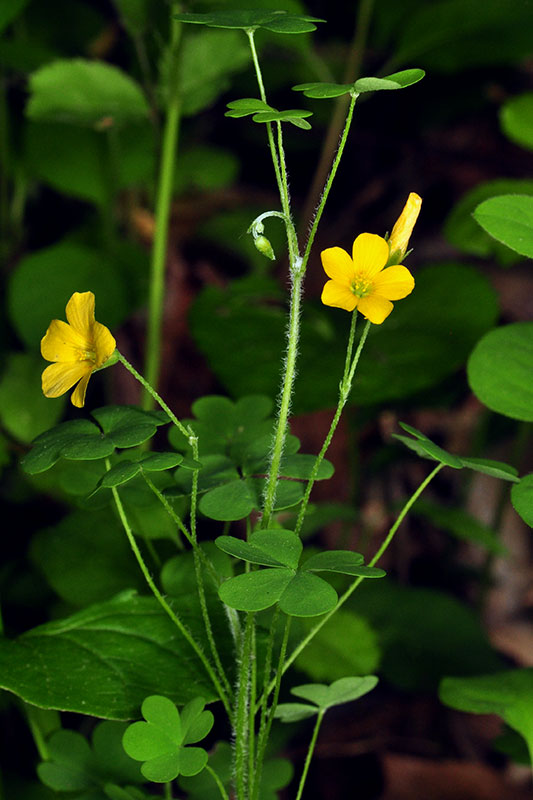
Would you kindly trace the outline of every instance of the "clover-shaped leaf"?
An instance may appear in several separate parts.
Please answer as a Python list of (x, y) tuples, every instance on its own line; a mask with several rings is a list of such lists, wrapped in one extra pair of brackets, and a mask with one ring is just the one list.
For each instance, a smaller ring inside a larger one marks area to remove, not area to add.
[(394, 438), (400, 441), (422, 457), (429, 458), (442, 464), (457, 469), (468, 468), (481, 473), (486, 474), (516, 483), (519, 479), (515, 468), (502, 462), (485, 459), (462, 457), (452, 455), (434, 443), (424, 434), (415, 428), (400, 421), (400, 426), (414, 438), (407, 437), (397, 434), (391, 434)]
[(302, 545), (300, 539), (294, 532), (286, 530), (267, 530), (253, 533), (247, 542), (228, 536), (218, 537), (215, 543), (223, 551), (250, 563), (267, 567), (264, 569), (245, 573), (229, 579), (220, 586), (219, 595), (223, 602), (237, 610), (253, 612), (263, 610), (277, 603), (282, 611), (290, 616), (309, 617), (325, 613), (333, 609), (337, 603), (338, 597), (332, 586), (313, 572), (320, 571), (330, 571), (363, 577), (383, 577), (384, 570), (363, 566), (363, 556), (349, 551), (333, 551), (315, 555), (299, 567)]
[(221, 11), (206, 13), (183, 13), (175, 15), (175, 19), (185, 23), (201, 24), (213, 27), (253, 31), (259, 28), (273, 32), (291, 34), (310, 32), (317, 29), (313, 22), (324, 22), (324, 20), (307, 15), (298, 15), (289, 13), (283, 10), (266, 11), (234, 9), (236, 10)]
[(348, 94), (356, 95), (363, 93), (384, 90), (394, 90), (404, 88), (420, 81), (426, 75), (423, 69), (408, 69), (387, 76), (383, 78), (369, 77), (360, 78), (353, 84), (341, 84), (325, 82), (318, 82), (299, 84), (291, 88), (296, 91), (301, 91), (305, 96), (315, 99), (323, 99), (336, 98)]
[[(174, 452), (162, 452), (158, 453), (149, 453), (142, 456), (138, 461), (124, 460), (116, 464), (109, 470), (105, 473), (100, 482), (100, 486), (104, 488), (109, 488), (118, 486), (126, 483), (138, 474), (144, 472), (159, 472), (174, 468), (182, 463), (185, 460), (182, 454)], [(201, 466), (200, 462), (196, 462), (197, 468)], [(188, 464), (184, 464), (184, 468), (188, 468)]]
[(204, 711), (205, 701), (201, 698), (196, 698), (185, 706), (181, 715), (172, 701), (165, 697), (153, 694), (145, 699), (141, 709), (145, 722), (135, 722), (126, 729), (123, 739), (123, 745), (126, 752), (133, 759), (144, 762), (141, 767), (142, 774), (150, 781), (166, 783), (173, 780), (180, 774), (187, 776), (195, 775), (202, 771), (208, 760), (206, 751), (202, 748), (185, 746), (205, 737), (212, 727), (214, 720), (210, 711)]
[(289, 122), (298, 127), (305, 129), (310, 129), (311, 125), (304, 118), (312, 115), (311, 111), (299, 109), (294, 109), (283, 111), (272, 109), (273, 110), (261, 111), (255, 114), (252, 118), (254, 122), (263, 123), (276, 122), (274, 121), (285, 122)]
[(284, 703), (279, 705), (274, 715), (283, 722), (294, 722), (299, 721), (319, 713), (323, 713), (331, 707), (354, 701), (370, 691), (378, 684), (378, 677), (371, 675), (362, 677), (347, 677), (334, 681), (331, 685), (319, 684), (307, 684), (295, 687), (290, 690), (292, 694), (308, 701), (313, 705), (301, 703)]
[(224, 115), (231, 118), (239, 118), (265, 111), (273, 111), (274, 109), (264, 101), (256, 98), (244, 98), (228, 102), (227, 106), (229, 110)]

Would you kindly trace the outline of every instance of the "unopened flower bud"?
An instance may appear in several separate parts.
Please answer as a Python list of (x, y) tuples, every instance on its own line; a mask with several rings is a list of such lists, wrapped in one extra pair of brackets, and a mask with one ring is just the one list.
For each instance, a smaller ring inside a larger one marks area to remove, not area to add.
[(422, 202), (422, 198), (417, 193), (410, 193), (406, 203), (399, 217), (394, 226), (389, 239), (390, 255), (395, 257), (395, 263), (403, 258), (408, 248), (409, 240), (416, 222), (419, 215)]
[(269, 240), (265, 236), (261, 235), (254, 238), (254, 243), (257, 250), (265, 256), (271, 260), (275, 260), (275, 255), (273, 249)]

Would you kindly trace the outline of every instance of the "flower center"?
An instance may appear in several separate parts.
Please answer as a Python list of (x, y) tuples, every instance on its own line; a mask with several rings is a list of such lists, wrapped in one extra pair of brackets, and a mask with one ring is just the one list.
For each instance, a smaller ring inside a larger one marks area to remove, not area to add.
[(96, 354), (94, 350), (84, 350), (80, 349), (78, 357), (80, 361), (88, 361), (94, 364), (96, 363)]
[(354, 295), (360, 298), (368, 296), (372, 292), (373, 284), (360, 273), (355, 276), (355, 277), (351, 284), (351, 289)]

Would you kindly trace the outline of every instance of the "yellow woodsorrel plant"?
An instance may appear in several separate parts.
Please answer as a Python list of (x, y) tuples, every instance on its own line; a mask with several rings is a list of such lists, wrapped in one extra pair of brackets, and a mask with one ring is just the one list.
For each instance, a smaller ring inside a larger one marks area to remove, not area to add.
[[(240, 30), (249, 43), (259, 96), (230, 101), (227, 117), (247, 117), (264, 126), (281, 206), (255, 218), (248, 227), (259, 251), (272, 260), (275, 256), (264, 229), (267, 218), (280, 219), (286, 231), (290, 282), (289, 315), (277, 416), (271, 420), (269, 399), (256, 394), (233, 402), (223, 397), (200, 397), (193, 406), (194, 419), (180, 421), (160, 396), (155, 385), (160, 349), (157, 320), (151, 324), (148, 344), (151, 381), (142, 377), (117, 348), (110, 330), (95, 320), (93, 292), (76, 292), (66, 303), (67, 323), (53, 319), (40, 347), (44, 358), (52, 363), (43, 371), (43, 392), (54, 398), (75, 386), (71, 403), (82, 408), (89, 379), (93, 372), (120, 362), (161, 409), (107, 406), (92, 411), (93, 421), (78, 416), (37, 437), (22, 464), (29, 474), (41, 473), (63, 462), (86, 462), (94, 484), (85, 508), (88, 516), (103, 496), (113, 500), (104, 513), (116, 515), (150, 593), (125, 592), (33, 631), (6, 653), (20, 679), (8, 688), (23, 699), (42, 760), (38, 776), (57, 791), (93, 791), (85, 797), (138, 800), (154, 795), (149, 783), (162, 784), (165, 798), (181, 796), (252, 800), (268, 797), (291, 782), (292, 772), (287, 762), (272, 760), (269, 744), (275, 719), (287, 724), (315, 716), (316, 721), (295, 797), (301, 799), (322, 719), (329, 708), (356, 700), (376, 687), (375, 675), (346, 676), (328, 685), (312, 683), (290, 689), (299, 702), (279, 703), (283, 675), (364, 580), (377, 579), (386, 574), (377, 565), (411, 506), (441, 469), (469, 467), (515, 481), (515, 473), (505, 465), (456, 457), (447, 453), (414, 428), (404, 425), (407, 436), (396, 437), (435, 465), (400, 512), (377, 551), (365, 565), (363, 556), (350, 550), (308, 551), (300, 538), (314, 482), (332, 476), (332, 465), (324, 458), (352, 389), (362, 351), (373, 325), (385, 324), (394, 304), (414, 291), (415, 280), (403, 263), (421, 206), (421, 197), (412, 192), (389, 237), (354, 230), (352, 254), (334, 244), (320, 254), (326, 277), (322, 303), (349, 312), (351, 321), (336, 411), (318, 456), (299, 454), (288, 425), (297, 363), (303, 285), (315, 237), (350, 132), (356, 103), (361, 94), (403, 89), (423, 79), (423, 70), (409, 69), (381, 78), (363, 77), (350, 84), (306, 83), (292, 88), (311, 98), (349, 98), (342, 136), (305, 242), (300, 243), (293, 220), (283, 136), (287, 123), (305, 131), (311, 112), (304, 109), (279, 110), (269, 105), (254, 39), (259, 30), (292, 35), (312, 31), (321, 20), (279, 11), (227, 11), (204, 14), (177, 14), (174, 23)], [(48, 727), (38, 709), (68, 710), (132, 724), (103, 723), (95, 729), (91, 748), (81, 735)], [(170, 525), (174, 555), (158, 554), (150, 537), (157, 525)], [(158, 429), (170, 424), (172, 449), (163, 452), (146, 446)], [(155, 226), (168, 220), (171, 176), (165, 176)], [(157, 511), (147, 523), (135, 502), (144, 493), (157, 500)], [(152, 274), (151, 304), (160, 315), (161, 269)], [(201, 529), (206, 518), (222, 523), (221, 535), (209, 542)], [(345, 590), (339, 595), (326, 576), (343, 576)], [(228, 742), (207, 740), (217, 715), (217, 731)], [(291, 631), (291, 621), (308, 620), (306, 628)]]

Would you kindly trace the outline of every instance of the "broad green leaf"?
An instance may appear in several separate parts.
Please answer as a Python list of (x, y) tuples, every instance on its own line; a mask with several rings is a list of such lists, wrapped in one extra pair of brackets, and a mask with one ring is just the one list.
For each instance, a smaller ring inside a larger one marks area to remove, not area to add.
[[(208, 701), (214, 700), (216, 695), (209, 678), (194, 652), (153, 597), (141, 597), (132, 592), (124, 592), (112, 600), (92, 606), (65, 619), (40, 626), (13, 640), (0, 640), (0, 686), (33, 705), (95, 716), (107, 719), (130, 719), (135, 716), (147, 692), (162, 692), (176, 703), (181, 704), (200, 694)], [(186, 623), (200, 643), (205, 635), (202, 618), (187, 611)], [(221, 643), (231, 638), (226, 630), (219, 630)], [(216, 626), (225, 625), (223, 616), (219, 613)], [(172, 601), (179, 614), (179, 601)]]
[(74, 291), (93, 291), (96, 297), (96, 319), (111, 329), (123, 322), (129, 310), (125, 285), (116, 264), (104, 254), (77, 244), (62, 242), (24, 257), (10, 276), (7, 292), (9, 317), (17, 333), (30, 350), (36, 351), (52, 319), (65, 319), (65, 306)]
[(311, 127), (309, 123), (305, 122), (304, 118), (312, 115), (313, 112), (299, 109), (295, 109), (284, 111), (279, 111), (275, 110), (269, 111), (262, 111), (255, 114), (252, 118), (254, 122), (263, 123), (267, 123), (277, 121), (285, 121), (290, 122), (299, 127), (306, 129), (310, 129)]
[(134, 477), (141, 471), (141, 465), (137, 462), (133, 462), (129, 460), (125, 460), (116, 464), (109, 470), (105, 474), (101, 479), (100, 486), (104, 488), (109, 488), (119, 486), (125, 484)]
[[(280, 476), (306, 480), (310, 478), (317, 459), (316, 456), (303, 454), (291, 454), (283, 456), (280, 468)], [(328, 479), (332, 477), (334, 473), (334, 469), (333, 464), (326, 459), (322, 459), (315, 479), (318, 480)]]
[(142, 577), (121, 526), (116, 518), (106, 510), (89, 512), (78, 510), (66, 516), (57, 525), (38, 531), (31, 540), (30, 556), (37, 569), (42, 572), (50, 585), (65, 602), (77, 607), (107, 600), (123, 590), (130, 588), (143, 588)]
[(63, 402), (51, 403), (43, 396), (40, 376), (45, 364), (32, 353), (12, 353), (4, 359), (3, 371), (0, 376), (0, 420), (5, 431), (20, 441), (28, 443), (38, 435), (55, 424), (62, 413), (64, 406)]
[(256, 499), (247, 482), (239, 479), (223, 484), (212, 489), (200, 498), (199, 508), (201, 512), (212, 519), (223, 521), (230, 521), (242, 519), (248, 516), (256, 505)]
[[(28, 474), (34, 474), (45, 471), (54, 465), (59, 459), (63, 450), (69, 443), (76, 442), (85, 437), (99, 441), (101, 433), (95, 424), (86, 419), (76, 419), (61, 424), (39, 435), (32, 443), (32, 449), (21, 459), (21, 466)], [(113, 445), (107, 455), (114, 451)]]
[(277, 706), (275, 713), (275, 717), (285, 723), (289, 723), (298, 722), (316, 715), (319, 710), (317, 707), (301, 703), (287, 702), (289, 703), (282, 703)]
[(245, 573), (225, 581), (219, 588), (220, 599), (229, 606), (238, 610), (251, 612), (263, 610), (273, 605), (278, 601), (286, 588), (293, 578), (295, 572), (287, 568), (270, 568), (255, 572)]
[(386, 90), (394, 90), (407, 87), (421, 80), (425, 74), (424, 70), (418, 69), (409, 69), (389, 75), (384, 78), (369, 77), (357, 79), (354, 85), (354, 90), (358, 93)]
[(354, 89), (353, 84), (319, 83), (306, 83), (302, 84), (299, 84), (292, 87), (293, 91), (301, 91), (307, 97), (317, 99), (335, 98), (349, 93)]
[(143, 443), (155, 434), (157, 427), (171, 422), (165, 412), (156, 411), (148, 412), (129, 406), (105, 406), (94, 410), (91, 414), (97, 421), (108, 438), (116, 447), (123, 448), (133, 447)]
[(321, 709), (326, 709), (353, 701), (368, 693), (378, 684), (378, 677), (371, 675), (361, 677), (347, 677), (336, 680), (329, 686), (321, 684), (307, 684), (291, 688), (291, 694), (315, 704)]
[[(175, 467), (182, 463), (183, 459), (182, 455), (178, 453), (168, 452), (154, 452), (143, 456), (139, 463), (144, 471), (151, 472), (164, 471)], [(200, 463), (196, 461), (196, 467), (201, 467)]]
[(274, 32), (292, 34), (310, 32), (317, 29), (313, 22), (323, 22), (324, 20), (306, 15), (300, 15), (290, 14), (285, 11), (236, 10), (205, 13), (182, 13), (174, 16), (180, 22), (206, 25), (212, 27), (247, 30), (254, 30), (260, 28)]
[(516, 253), (500, 243), (487, 234), (474, 219), (473, 212), (484, 200), (497, 196), (508, 194), (533, 195), (533, 180), (513, 179), (498, 179), (480, 184), (467, 192), (455, 206), (445, 221), (444, 228), (445, 235), (449, 242), (463, 252), (483, 257), (494, 256), (504, 267), (520, 260)]
[(492, 410), (514, 419), (525, 421), (533, 421), (533, 383), (531, 379), (533, 367), (533, 322), (521, 322), (499, 327), (486, 334), (477, 344), (470, 356), (467, 366), (468, 380), (471, 388), (481, 402)]
[(45, 65), (30, 76), (30, 97), (27, 107), (27, 115), (33, 119), (66, 122), (93, 127), (100, 125), (120, 124), (148, 116), (148, 105), (138, 85), (127, 75), (115, 66), (99, 61), (92, 61), (81, 59), (62, 59)]
[(58, 791), (76, 791), (95, 788), (98, 784), (94, 777), (95, 769), (94, 758), (88, 743), (80, 733), (68, 730), (61, 730), (54, 733), (47, 744), (50, 760), (40, 763), (37, 769), (40, 780), (47, 786)]
[(303, 569), (307, 570), (322, 571), (320, 570), (339, 572), (343, 573), (348, 570), (347, 574), (354, 574), (349, 571), (363, 564), (364, 559), (361, 554), (351, 551), (339, 551), (325, 551), (311, 556), (303, 565)]
[(474, 212), (475, 219), (489, 235), (521, 255), (533, 258), (533, 197), (526, 195), (503, 195), (488, 199), (479, 205)]
[(233, 101), (227, 103), (228, 110), (224, 116), (235, 118), (239, 118), (253, 114), (254, 114), (260, 111), (273, 111), (274, 109), (262, 100), (254, 98), (246, 98)]
[(496, 532), (460, 508), (451, 508), (428, 501), (423, 498), (417, 501), (410, 513), (419, 516), (461, 540), (468, 541), (481, 545), (489, 552), (498, 555), (508, 555), (508, 550), (499, 539)]
[(533, 669), (522, 669), (508, 670), (488, 675), (483, 675), (465, 678), (450, 677), (444, 678), (440, 685), (439, 694), (441, 701), (453, 708), (479, 714), (497, 714), (512, 728), (520, 733), (526, 741), (529, 749), (530, 757), (533, 764)]
[(301, 540), (291, 531), (274, 530), (270, 531), (262, 531), (252, 534), (248, 542), (229, 536), (221, 536), (216, 539), (215, 544), (226, 553), (249, 562), (265, 566), (285, 566), (293, 569), (297, 568), (302, 549)]
[(279, 606), (282, 611), (290, 616), (309, 617), (320, 615), (332, 610), (336, 606), (338, 599), (337, 593), (329, 583), (312, 573), (300, 571), (292, 579), (279, 599)]
[[(331, 619), (325, 624), (297, 658), (295, 665), (299, 671), (306, 673), (313, 681), (333, 681), (356, 673), (367, 674), (376, 670), (380, 659), (380, 648), (377, 635), (369, 623), (362, 616), (343, 607), (335, 612)], [(299, 640), (315, 626), (316, 622), (312, 619), (306, 620), (292, 621), (293, 630), (298, 623)]]
[(511, 494), (511, 500), (514, 508), (526, 523), (533, 528), (533, 473), (523, 477), (520, 481), (512, 487)]
[(529, 149), (533, 149), (533, 92), (529, 92), (510, 99), (504, 104), (500, 110), (500, 123), (503, 131), (510, 140), (521, 146)]

